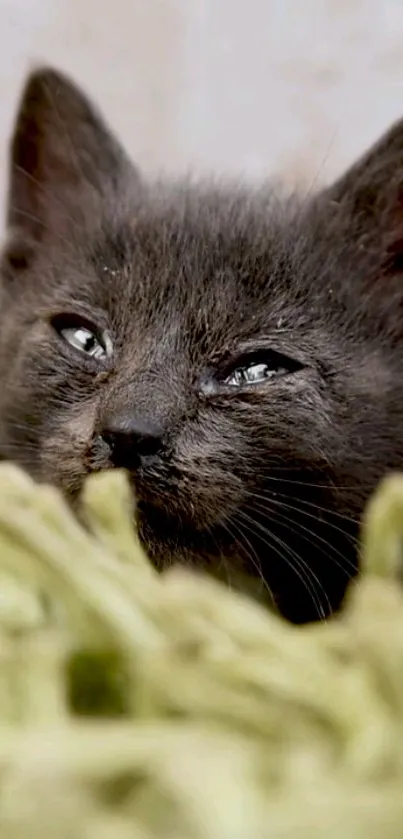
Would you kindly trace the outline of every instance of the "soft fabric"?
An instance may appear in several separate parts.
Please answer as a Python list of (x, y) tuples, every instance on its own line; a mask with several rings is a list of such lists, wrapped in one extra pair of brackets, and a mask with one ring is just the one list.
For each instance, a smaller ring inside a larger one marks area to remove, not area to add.
[(363, 573), (352, 587), (342, 615), (322, 625), (294, 628), (248, 599), (190, 570), (174, 568), (159, 576), (144, 557), (132, 529), (131, 497), (123, 474), (114, 471), (88, 479), (79, 523), (56, 490), (37, 486), (13, 465), (0, 466), (0, 836), (9, 839), (319, 839), (402, 839), (403, 826), (403, 595), (399, 585), (403, 538), (403, 478), (389, 477), (372, 502), (363, 529)]

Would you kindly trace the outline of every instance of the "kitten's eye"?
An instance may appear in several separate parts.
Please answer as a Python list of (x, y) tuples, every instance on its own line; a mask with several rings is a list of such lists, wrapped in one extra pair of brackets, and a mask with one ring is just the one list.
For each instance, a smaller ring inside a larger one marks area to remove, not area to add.
[(70, 320), (64, 317), (54, 319), (52, 324), (60, 336), (72, 347), (88, 356), (97, 360), (102, 360), (111, 356), (112, 350), (112, 343), (107, 333), (98, 334), (95, 329), (90, 326), (78, 321), (74, 318)]
[(267, 364), (261, 364), (253, 364), (248, 367), (240, 367), (235, 369), (224, 381), (226, 385), (234, 387), (239, 387), (243, 385), (259, 383), (275, 375), (277, 375), (283, 371), (271, 369)]
[(82, 327), (80, 328), (68, 328), (61, 330), (60, 334), (67, 342), (76, 349), (80, 350), (90, 356), (98, 359), (106, 356), (106, 351), (96, 336), (87, 328)]
[(299, 369), (302, 369), (302, 364), (281, 354), (274, 351), (267, 351), (262, 353), (256, 353), (242, 358), (237, 366), (233, 364), (227, 374), (221, 378), (221, 382), (228, 387), (238, 388), (247, 386), (260, 384), (268, 380), (295, 372)]

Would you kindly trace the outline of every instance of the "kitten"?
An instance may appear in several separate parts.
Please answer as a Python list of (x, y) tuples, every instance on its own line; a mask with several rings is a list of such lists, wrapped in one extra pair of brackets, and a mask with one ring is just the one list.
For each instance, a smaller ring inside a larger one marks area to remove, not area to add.
[(231, 579), (236, 570), (252, 574), (271, 592), (280, 611), (292, 621), (303, 622), (325, 617), (340, 607), (349, 580), (357, 573), (357, 531), (364, 502), (386, 471), (403, 467), (403, 123), (398, 124), (337, 183), (313, 196), (284, 198), (268, 185), (258, 191), (228, 186), (148, 183), (140, 176), (85, 96), (64, 76), (46, 69), (31, 74), (23, 93), (11, 147), (8, 235), (2, 258), (0, 316), (0, 455), (23, 465), (38, 481), (52, 481), (74, 500), (87, 473), (116, 466), (128, 469), (138, 501), (137, 518), (141, 537), (156, 566), (177, 560), (211, 569)]

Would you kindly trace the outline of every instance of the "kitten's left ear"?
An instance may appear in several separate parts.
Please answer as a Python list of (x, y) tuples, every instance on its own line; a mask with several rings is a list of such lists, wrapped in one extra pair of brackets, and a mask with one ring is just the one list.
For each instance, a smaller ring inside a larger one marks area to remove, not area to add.
[(60, 239), (70, 231), (71, 227), (88, 223), (101, 197), (107, 199), (118, 193), (124, 195), (128, 185), (136, 176), (135, 170), (127, 160), (122, 149), (86, 96), (63, 74), (45, 68), (32, 73), (28, 79), (22, 94), (11, 147), (8, 223), (11, 227), (20, 229), (24, 235), (35, 241), (54, 236)]
[(403, 120), (394, 125), (375, 145), (332, 186), (323, 192), (323, 196), (333, 204), (339, 207), (344, 216), (349, 231), (361, 245), (379, 253), (381, 249), (393, 269), (395, 259), (400, 271), (403, 263)]

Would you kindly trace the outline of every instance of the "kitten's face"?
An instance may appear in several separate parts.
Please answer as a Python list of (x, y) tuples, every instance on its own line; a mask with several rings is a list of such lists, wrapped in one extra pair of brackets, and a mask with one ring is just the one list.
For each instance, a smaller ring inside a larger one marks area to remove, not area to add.
[(401, 378), (399, 236), (392, 236), (396, 201), (383, 196), (384, 177), (374, 187), (373, 160), (384, 159), (390, 176), (392, 138), (377, 150), (330, 191), (308, 201), (281, 201), (268, 191), (257, 194), (211, 187), (144, 185), (86, 101), (66, 80), (49, 72), (33, 76), (25, 92), (13, 142), (9, 219), (11, 235), (4, 254), (0, 328), (0, 445), (2, 456), (19, 461), (38, 479), (54, 482), (74, 499), (87, 472), (120, 465), (129, 470), (136, 495), (139, 529), (148, 551), (158, 564), (178, 560), (210, 566), (230, 579), (235, 568), (265, 579), (284, 613), (296, 621), (320, 617), (338, 607), (348, 579), (356, 569), (355, 536), (363, 502), (381, 474), (403, 464), (403, 450), (398, 431), (403, 410), (396, 379)]

